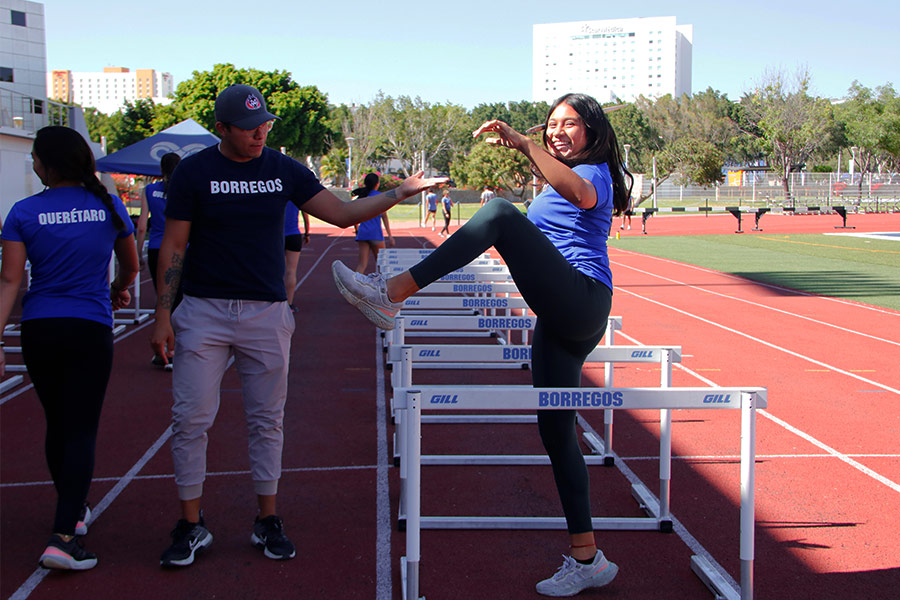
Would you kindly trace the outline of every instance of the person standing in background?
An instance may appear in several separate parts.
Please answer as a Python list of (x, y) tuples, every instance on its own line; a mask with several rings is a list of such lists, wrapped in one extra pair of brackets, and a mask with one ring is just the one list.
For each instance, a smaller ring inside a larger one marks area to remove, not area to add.
[(449, 190), (444, 190), (442, 194), (441, 205), (442, 203), (442, 215), (444, 219), (444, 225), (442, 229), (439, 233), (439, 237), (445, 237), (450, 235), (449, 228), (450, 220), (451, 222), (453, 201), (450, 197)]
[(481, 202), (481, 206), (483, 206), (489, 201), (495, 197), (495, 193), (493, 191), (490, 186), (486, 185), (480, 197)]
[[(357, 226), (357, 233), (355, 238), (358, 245), (358, 260), (356, 271), (362, 273), (366, 272), (370, 250), (377, 262), (379, 251), (385, 247), (384, 234), (382, 230), (382, 223), (393, 248), (395, 242), (391, 232), (387, 211)], [(351, 192), (352, 197), (359, 198), (369, 197), (379, 194), (380, 179), (378, 173), (370, 173), (365, 176), (363, 187), (355, 189)]]
[(438, 196), (433, 190), (429, 190), (426, 196), (427, 210), (423, 226), (427, 228), (427, 223), (430, 216), (432, 222), (432, 226), (431, 230), (434, 231), (436, 227), (436, 216)]
[[(162, 179), (144, 187), (141, 197), (141, 210), (137, 226), (136, 238), (137, 253), (141, 267), (143, 267), (143, 248), (145, 237), (149, 230), (147, 257), (147, 263), (154, 291), (157, 291), (157, 271), (159, 252), (165, 226), (165, 218), (166, 194), (170, 178), (181, 159), (179, 155), (174, 153), (167, 153), (160, 159), (160, 167)], [(173, 365), (164, 357), (154, 354), (151, 360), (151, 364), (171, 370)]]
[[(297, 281), (297, 272), (301, 250), (304, 243), (309, 243), (309, 216), (290, 201), (285, 208), (285, 222), (284, 226), (285, 244), (285, 271), (284, 280), (287, 297), (292, 312), (297, 312), (298, 308), (293, 302)], [(300, 233), (299, 222), (301, 212), (304, 224), (304, 234)]]

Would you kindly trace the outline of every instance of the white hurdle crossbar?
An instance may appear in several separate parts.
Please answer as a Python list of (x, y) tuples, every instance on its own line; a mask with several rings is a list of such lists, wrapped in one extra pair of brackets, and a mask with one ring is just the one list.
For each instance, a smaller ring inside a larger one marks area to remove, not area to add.
[[(654, 409), (665, 410), (688, 409), (741, 409), (741, 459), (740, 550), (741, 569), (740, 582), (742, 600), (752, 600), (755, 523), (755, 434), (756, 410), (767, 406), (766, 389), (754, 387), (717, 388), (524, 388), (520, 386), (421, 386), (394, 390), (398, 407), (408, 411), (406, 422), (408, 445), (407, 476), (408, 480), (406, 540), (406, 555), (401, 560), (405, 598), (419, 599), (420, 535), (424, 523), (421, 513), (421, 418), (423, 410), (438, 408), (445, 410), (493, 410), (504, 409), (527, 410), (558, 409)], [(457, 528), (480, 528), (481, 519), (457, 517)], [(692, 557), (692, 569), (701, 564)], [(719, 594), (727, 594), (728, 590), (715, 590)], [(559, 528), (566, 528), (563, 520)]]

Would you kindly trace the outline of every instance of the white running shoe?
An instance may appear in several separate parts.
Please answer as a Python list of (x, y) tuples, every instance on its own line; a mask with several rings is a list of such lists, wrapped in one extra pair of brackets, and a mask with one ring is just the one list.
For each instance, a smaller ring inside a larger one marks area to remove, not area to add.
[(354, 272), (341, 262), (336, 260), (331, 264), (335, 283), (343, 297), (351, 304), (361, 311), (368, 319), (381, 329), (390, 330), (394, 328), (396, 315), (402, 306), (402, 302), (391, 302), (388, 298), (385, 281), (380, 273), (366, 275)]
[(608, 561), (599, 549), (591, 565), (584, 565), (569, 556), (564, 556), (564, 563), (551, 578), (539, 582), (536, 586), (536, 591), (543, 595), (555, 597), (566, 597), (573, 596), (588, 588), (599, 588), (611, 582), (615, 577), (618, 571), (617, 565)]

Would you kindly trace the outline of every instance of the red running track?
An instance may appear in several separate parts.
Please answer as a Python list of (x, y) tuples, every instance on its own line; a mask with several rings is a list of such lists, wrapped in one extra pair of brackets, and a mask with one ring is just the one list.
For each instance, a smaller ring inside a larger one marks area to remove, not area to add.
[[(299, 556), (288, 562), (268, 561), (248, 543), (255, 504), (247, 472), (246, 441), (237, 377), (230, 371), (223, 384), (222, 409), (211, 435), (205, 512), (216, 542), (189, 570), (161, 571), (157, 563), (178, 513), (166, 436), (170, 404), (170, 375), (149, 366), (148, 327), (133, 327), (117, 341), (114, 373), (104, 410), (92, 501), (100, 514), (85, 541), (101, 562), (92, 572), (44, 574), (35, 567), (52, 519), (53, 494), (43, 460), (43, 417), (34, 392), (25, 385), (0, 397), (0, 527), (1, 598), (249, 598), (400, 598), (399, 558), (404, 552), (404, 537), (396, 531), (397, 474), (389, 459), (391, 426), (384, 404), (389, 395), (376, 331), (335, 293), (328, 268), (332, 260), (355, 261), (355, 243), (336, 229), (322, 227), (301, 257), (297, 326), (293, 346), (280, 509)], [(758, 598), (875, 598), (900, 585), (900, 548), (894, 519), (900, 510), (900, 366), (900, 312), (773, 288), (715, 272), (614, 249), (610, 252), (617, 287), (613, 311), (624, 319), (617, 343), (680, 344), (685, 354), (674, 385), (756, 385), (768, 387), (769, 408), (758, 419), (756, 590)], [(598, 542), (622, 570), (612, 585), (584, 597), (633, 598), (710, 598), (710, 594), (689, 569), (689, 555), (705, 552), (738, 580), (738, 416), (729, 412), (682, 411), (675, 414), (672, 504), (677, 532), (597, 532)], [(424, 531), (420, 589), (427, 598), (536, 598), (534, 582), (553, 573), (567, 544), (563, 533), (536, 531)], [(423, 508), (433, 514), (559, 514), (550, 474), (544, 467), (429, 467), (423, 474)], [(540, 452), (533, 425), (494, 426), (425, 426), (425, 451)], [(637, 411), (616, 414), (614, 444), (624, 470), (657, 491), (658, 415)], [(629, 480), (621, 469), (593, 467), (592, 486), (597, 516), (642, 516), (629, 494)], [(735, 219), (723, 217), (653, 217), (650, 233), (730, 233)], [(833, 231), (835, 216), (766, 216), (761, 223), (768, 232)], [(616, 386), (657, 385), (659, 373), (646, 365), (615, 368)], [(900, 216), (850, 215), (858, 230), (900, 230)], [(428, 230), (397, 227), (403, 247), (441, 241)], [(525, 382), (527, 373), (465, 373), (473, 383)], [(422, 381), (447, 382), (459, 374), (423, 371)], [(602, 369), (586, 368), (586, 383), (602, 383)], [(586, 413), (587, 423), (602, 431), (599, 415)]]

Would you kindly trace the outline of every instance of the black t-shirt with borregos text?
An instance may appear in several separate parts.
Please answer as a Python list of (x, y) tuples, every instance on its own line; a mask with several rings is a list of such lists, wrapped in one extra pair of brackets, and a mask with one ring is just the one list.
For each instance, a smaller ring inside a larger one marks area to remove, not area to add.
[(169, 183), (166, 217), (190, 222), (191, 226), (182, 279), (185, 293), (195, 297), (271, 301), (284, 301), (286, 297), (284, 282), (284, 215), (286, 203), (290, 201), (299, 207), (324, 189), (311, 171), (296, 161), (269, 148), (264, 148), (261, 157), (245, 162), (233, 161), (222, 155), (216, 145), (181, 160)]

